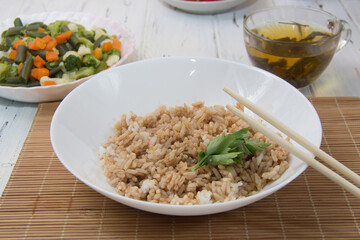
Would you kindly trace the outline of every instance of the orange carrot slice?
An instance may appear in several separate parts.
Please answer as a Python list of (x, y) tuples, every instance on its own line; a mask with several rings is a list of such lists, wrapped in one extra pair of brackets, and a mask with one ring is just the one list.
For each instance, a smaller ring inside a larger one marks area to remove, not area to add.
[(49, 76), (49, 70), (46, 68), (33, 68), (31, 71), (31, 77), (36, 79), (38, 80), (42, 79), (40, 78), (44, 76)]
[(38, 55), (34, 58), (33, 63), (33, 65), (37, 67), (38, 68), (42, 68), (45, 64), (46, 63), (45, 60), (44, 60)]
[(18, 65), (18, 70), (17, 72), (19, 75), (23, 67), (23, 63), (22, 62)]
[(42, 39), (38, 37), (37, 36), (34, 42), (34, 44), (38, 46), (39, 49), (45, 49), (46, 45), (46, 44), (45, 40)]
[(51, 80), (47, 80), (43, 82), (43, 86), (46, 86), (55, 85), (55, 82)]
[(46, 35), (46, 36), (42, 38), (46, 43), (50, 43), (48, 42), (53, 41), (53, 39), (50, 35)]
[(112, 42), (105, 42), (105, 44), (104, 42), (102, 46), (104, 51), (110, 51), (113, 47)]
[(56, 39), (57, 43), (66, 43), (69, 38), (71, 37), (72, 33), (71, 31), (68, 31), (64, 32), (59, 35), (55, 36), (55, 41)]
[(57, 44), (56, 40), (50, 40), (52, 41), (48, 42), (45, 48), (45, 50), (52, 51), (53, 51), (53, 48), (55, 48)]
[(37, 45), (33, 42), (29, 42), (28, 45), (29, 49), (34, 50), (40, 50), (39, 46)]
[(9, 59), (14, 60), (15, 60), (16, 56), (16, 50), (11, 50), (9, 54)]
[(96, 48), (93, 52), (95, 58), (99, 60), (101, 59), (102, 55), (102, 49), (100, 48)]
[(26, 45), (26, 43), (22, 40), (18, 40), (14, 42), (13, 47), (15, 49), (17, 49), (18, 45)]
[(113, 44), (112, 44), (114, 49), (116, 49), (120, 51), (121, 51), (121, 43), (118, 39), (114, 38), (113, 40)]
[(52, 52), (48, 51), (47, 53), (46, 51), (46, 59), (48, 62), (55, 61), (59, 59), (58, 54), (58, 52)]

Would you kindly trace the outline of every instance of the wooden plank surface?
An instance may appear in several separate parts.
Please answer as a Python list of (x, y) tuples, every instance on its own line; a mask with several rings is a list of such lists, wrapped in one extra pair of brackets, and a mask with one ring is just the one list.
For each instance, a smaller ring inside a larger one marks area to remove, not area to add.
[[(214, 215), (193, 217), (177, 217), (153, 214), (128, 207), (102, 196), (79, 181), (64, 168), (52, 150), (49, 138), (50, 121), (58, 103), (40, 104), (40, 106), (11, 178), (0, 201), (0, 239), (61, 239), (65, 238), (78, 239), (234, 239), (358, 239), (360, 235), (360, 200), (351, 195), (312, 169), (308, 169), (296, 179), (282, 189), (266, 198), (248, 206), (231, 211)], [(360, 98), (312, 98), (311, 100), (319, 114), (324, 130), (322, 148), (356, 172), (360, 174), (360, 124)]]
[[(2, 1), (2, 6), (7, 6), (0, 9), (0, 21), (18, 16), (44, 12), (61, 11), (85, 12), (114, 19), (124, 23), (134, 33), (136, 41), (135, 51), (126, 62), (127, 63), (150, 58), (179, 55), (213, 57), (231, 60), (246, 64), (250, 64), (243, 41), (243, 17), (251, 11), (261, 8), (283, 5), (295, 5), (319, 8), (332, 12), (340, 18), (348, 21), (353, 31), (352, 43), (336, 55), (330, 65), (317, 82), (301, 91), (306, 96), (360, 96), (360, 0), (333, 0), (329, 1), (323, 0), (248, 0), (234, 9), (220, 14), (208, 15), (200, 15), (185, 13), (168, 5), (162, 0), (76, 0), (48, 1), (36, 0), (32, 1), (16, 0), (13, 5), (6, 1)], [(37, 104), (15, 103), (10, 100), (0, 99), (0, 196), (5, 186), (27, 135), (37, 109)]]

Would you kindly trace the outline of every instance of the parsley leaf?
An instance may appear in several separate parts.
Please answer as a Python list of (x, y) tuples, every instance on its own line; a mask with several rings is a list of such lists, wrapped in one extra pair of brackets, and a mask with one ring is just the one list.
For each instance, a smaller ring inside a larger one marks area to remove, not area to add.
[(198, 162), (193, 169), (193, 172), (203, 166), (210, 164), (215, 166), (220, 165), (229, 165), (235, 163), (245, 166), (241, 159), (244, 159), (246, 155), (254, 155), (257, 151), (261, 151), (267, 148), (271, 144), (262, 142), (258, 140), (247, 140), (245, 139), (251, 136), (248, 128), (244, 128), (232, 134), (227, 135), (224, 133), (221, 135), (216, 137), (209, 142), (205, 150), (198, 153)]
[(216, 137), (211, 141), (209, 143), (205, 151), (205, 154), (208, 155), (225, 153), (229, 151), (229, 147), (233, 142), (235, 139), (233, 136), (229, 135), (225, 135), (225, 133), (224, 133), (221, 135)]

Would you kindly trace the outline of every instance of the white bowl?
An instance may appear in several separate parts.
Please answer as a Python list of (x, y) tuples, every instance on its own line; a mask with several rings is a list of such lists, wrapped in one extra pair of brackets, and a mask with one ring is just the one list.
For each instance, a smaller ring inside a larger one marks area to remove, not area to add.
[[(91, 29), (94, 25), (105, 28), (109, 34), (116, 35), (122, 43), (121, 60), (112, 67), (118, 66), (124, 62), (133, 51), (134, 49), (135, 42), (133, 34), (121, 23), (111, 19), (80, 12), (48, 12), (33, 15), (19, 16), (23, 22), (25, 24), (37, 21), (41, 21), (47, 24), (59, 20), (67, 20), (81, 24), (87, 28), (85, 29)], [(91, 76), (79, 79), (73, 82), (49, 86), (27, 87), (16, 87), (0, 86), (0, 97), (6, 98), (12, 100), (26, 102), (45, 102), (61, 100), (71, 91), (76, 87), (85, 81), (96, 75), (97, 74)], [(13, 26), (14, 17), (0, 22), (0, 33), (12, 26)]]
[(165, 0), (168, 4), (179, 9), (190, 13), (201, 14), (213, 14), (223, 12), (231, 9), (239, 5), (244, 2), (246, 1), (244, 0), (229, 0), (209, 1), (207, 2), (205, 1), (198, 2), (196, 1), (174, 0)]
[(191, 57), (171, 57), (140, 61), (124, 65), (102, 73), (86, 82), (71, 92), (60, 104), (53, 117), (50, 130), (51, 140), (55, 153), (66, 168), (81, 181), (100, 193), (114, 200), (126, 205), (143, 210), (156, 213), (172, 215), (198, 215), (218, 213), (241, 207), (259, 200), (273, 193), (292, 181), (307, 168), (307, 164), (290, 154), (289, 168), (280, 179), (266, 186), (264, 190), (252, 196), (229, 202), (205, 205), (183, 206), (160, 204), (137, 200), (121, 196), (114, 191), (113, 187), (109, 185), (103, 173), (97, 153), (99, 148), (112, 133), (111, 125), (123, 114), (128, 114), (130, 110), (137, 114), (142, 115), (153, 111), (161, 104), (168, 106), (190, 104), (196, 101), (203, 100), (208, 105), (235, 103), (233, 99), (221, 90), (225, 85), (238, 92), (263, 108), (317, 146), (320, 146), (322, 135), (321, 123), (317, 114), (311, 103), (297, 90), (285, 81), (267, 72), (254, 67), (230, 61), (209, 58)]

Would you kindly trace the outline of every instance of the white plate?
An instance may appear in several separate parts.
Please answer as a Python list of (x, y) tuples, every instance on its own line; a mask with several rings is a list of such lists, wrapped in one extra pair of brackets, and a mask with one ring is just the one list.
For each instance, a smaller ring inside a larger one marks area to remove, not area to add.
[(225, 0), (213, 1), (205, 2), (203, 1), (199, 2), (193, 1), (175, 0), (165, 0), (168, 4), (179, 9), (190, 13), (203, 14), (213, 14), (223, 12), (231, 9), (239, 5), (244, 2), (246, 1), (244, 0)]
[[(48, 12), (38, 14), (23, 16), (19, 16), (25, 24), (37, 21), (41, 21), (47, 24), (59, 20), (67, 20), (81, 24), (87, 28), (85, 29), (91, 29), (94, 25), (105, 28), (109, 34), (116, 35), (122, 43), (121, 60), (112, 67), (117, 66), (123, 63), (134, 50), (135, 41), (133, 35), (122, 23), (106, 18), (84, 13), (74, 12)], [(12, 100), (26, 102), (45, 102), (61, 100), (71, 91), (76, 87), (82, 83), (95, 75), (93, 75), (88, 77), (77, 80), (73, 82), (50, 86), (28, 87), (12, 87), (0, 86), (0, 97), (6, 98)], [(0, 22), (0, 33), (12, 26), (15, 17), (10, 19)]]
[(188, 206), (181, 206), (152, 203), (128, 198), (118, 195), (108, 183), (102, 171), (97, 153), (98, 149), (112, 133), (111, 125), (123, 114), (128, 114), (130, 110), (137, 114), (142, 115), (153, 111), (161, 104), (169, 106), (188, 104), (201, 100), (207, 105), (235, 103), (232, 98), (222, 91), (223, 86), (227, 86), (241, 94), (265, 109), (314, 144), (320, 146), (322, 135), (322, 130), (319, 118), (311, 103), (297, 90), (289, 84), (276, 76), (254, 67), (234, 62), (210, 58), (190, 57), (171, 57), (165, 58), (153, 59), (127, 64), (102, 73), (86, 82), (70, 93), (61, 103), (57, 109), (52, 120), (50, 133), (52, 145), (56, 154), (65, 167), (80, 180), (98, 192), (120, 203), (136, 208), (156, 213), (174, 215), (198, 215), (218, 213), (241, 207), (259, 200), (273, 193), (292, 181), (306, 169), (307, 165), (290, 154), (289, 168), (280, 179), (266, 186), (264, 190), (252, 196), (229, 202), (206, 205)]

